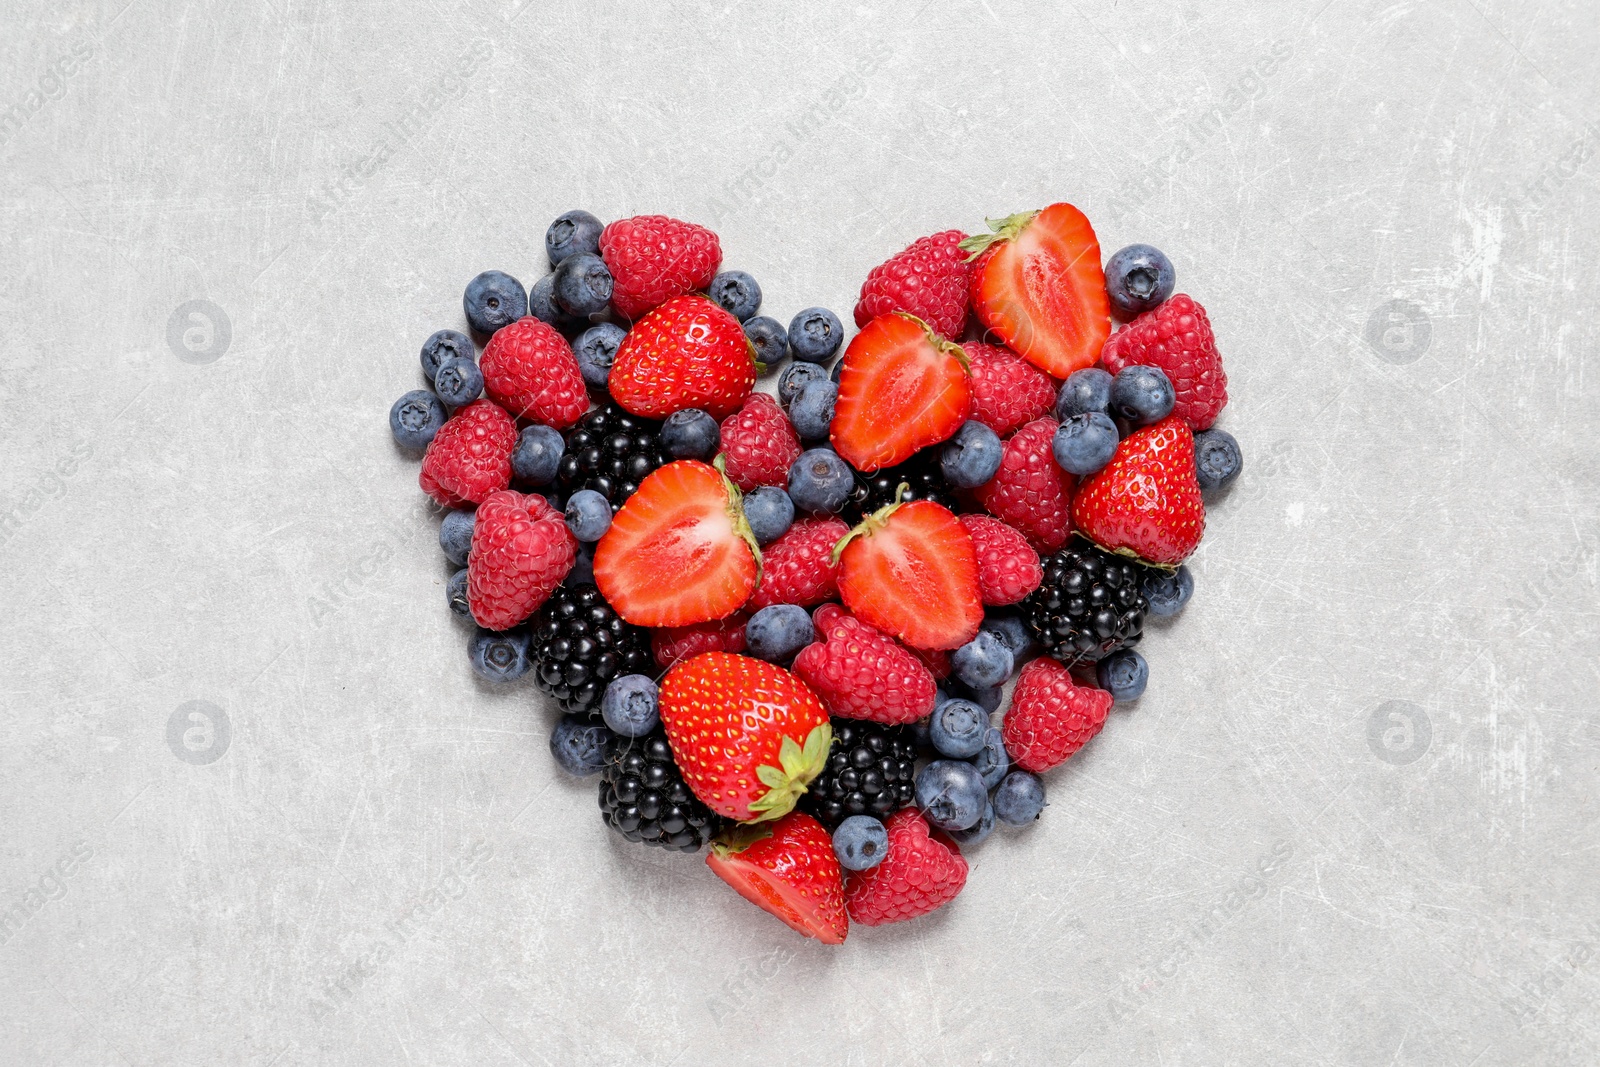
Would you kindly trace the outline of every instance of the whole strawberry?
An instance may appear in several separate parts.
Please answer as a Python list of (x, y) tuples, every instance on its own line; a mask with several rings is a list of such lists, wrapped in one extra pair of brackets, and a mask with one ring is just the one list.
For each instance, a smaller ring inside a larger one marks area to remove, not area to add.
[(537, 318), (525, 317), (497, 330), (485, 347), (480, 362), (486, 393), (512, 415), (560, 429), (572, 426), (589, 408), (589, 399), (577, 360), (564, 337), (550, 325)]
[(688, 295), (669, 300), (639, 320), (617, 348), (607, 384), (614, 399), (632, 414), (658, 420), (684, 408), (699, 408), (718, 420), (735, 411), (750, 393), (756, 378), (756, 361), (752, 347), (737, 318), (701, 295)]
[(518, 438), (515, 423), (507, 413), (492, 401), (480, 399), (460, 408), (439, 430), (428, 446), (422, 462), (419, 480), (422, 489), (442, 506), (452, 509), (479, 503), (491, 494), (508, 487), (511, 476), (511, 456)]
[(828, 833), (816, 819), (804, 812), (792, 811), (775, 822), (734, 827), (713, 841), (706, 865), (750, 902), (779, 918), (797, 932), (829, 944), (842, 944), (846, 939), (849, 922), (845, 907), (841, 869)]
[(667, 669), (680, 661), (705, 652), (718, 651), (733, 653), (744, 652), (746, 645), (744, 628), (749, 616), (741, 611), (721, 619), (681, 626), (659, 628), (651, 632), (651, 646), (653, 658), (660, 668)]
[(916, 721), (933, 711), (936, 692), (935, 680), (927, 667), (918, 657), (891, 638), (860, 621), (838, 605), (826, 604), (813, 614), (817, 640), (800, 651), (793, 662), (793, 673), (818, 694), (831, 715), (843, 718), (866, 719), (892, 725), (902, 725)]
[(948, 230), (918, 240), (869, 272), (854, 312), (856, 326), (863, 327), (874, 318), (897, 311), (903, 311), (922, 319), (944, 338), (959, 339), (966, 326), (969, 277), (968, 255), (957, 247), (967, 236), (959, 230)]
[(612, 305), (624, 318), (635, 319), (673, 298), (710, 286), (722, 259), (718, 235), (704, 227), (655, 214), (614, 221), (605, 227), (599, 238), (600, 253), (613, 278)]
[(993, 479), (973, 491), (974, 497), (988, 512), (1021, 532), (1036, 550), (1047, 553), (1060, 549), (1072, 531), (1071, 507), (1076, 481), (1055, 462), (1051, 447), (1058, 423), (1046, 417), (1027, 424), (1006, 442), (1001, 467)]
[(713, 811), (740, 822), (775, 820), (788, 813), (825, 764), (831, 743), (831, 728), (823, 706), (807, 686), (781, 667), (740, 655), (711, 651), (681, 662), (666, 674), (659, 691), (659, 712), (674, 756), (690, 789)]
[(1102, 728), (1114, 699), (1109, 692), (1094, 687), (1077, 685), (1066, 666), (1049, 656), (1031, 660), (1020, 673), (1002, 724), (1002, 739), (1013, 764), (1034, 774), (1056, 767), (1075, 753)]
[(763, 549), (761, 578), (748, 606), (754, 611), (777, 603), (810, 607), (838, 596), (837, 565), (832, 555), (834, 548), (850, 531), (846, 523), (834, 518), (807, 518), (798, 520), (782, 535)]
[(519, 624), (541, 606), (574, 565), (578, 542), (568, 529), (563, 516), (541, 496), (507, 490), (491, 494), (477, 508), (468, 563), (468, 601), (474, 621), (488, 630), (503, 631)]
[(953, 899), (964, 886), (969, 868), (958, 847), (943, 835), (933, 835), (924, 816), (915, 808), (904, 808), (886, 820), (889, 842), (887, 856), (877, 865), (865, 871), (849, 873), (845, 882), (845, 901), (850, 918), (861, 925), (874, 926), (909, 920), (927, 914)]
[(1043, 574), (1040, 558), (1021, 533), (998, 519), (982, 515), (960, 515), (959, 520), (973, 540), (978, 559), (980, 595), (985, 606), (994, 607), (1017, 603), (1039, 586)]
[(1153, 425), (1136, 431), (1120, 442), (1106, 466), (1083, 481), (1073, 502), (1073, 520), (1079, 530), (1103, 549), (1133, 555), (1148, 563), (1169, 567), (1182, 563), (1200, 543), (1205, 527), (1205, 510), (1196, 470), (1193, 435), (1180, 416), (1174, 414)]
[(1108, 338), (1101, 355), (1102, 362), (1114, 375), (1130, 364), (1161, 368), (1173, 386), (1176, 399), (1173, 411), (1195, 432), (1209, 428), (1227, 402), (1227, 381), (1206, 311), (1188, 295), (1177, 294), (1158, 307), (1135, 318)]
[(981, 342), (967, 342), (961, 346), (968, 356), (972, 396), (971, 418), (987, 426), (1003, 439), (1028, 422), (1047, 416), (1052, 411), (1057, 395), (1057, 383), (1047, 374), (1005, 347)]
[(800, 455), (802, 450), (797, 434), (784, 411), (772, 397), (764, 393), (751, 393), (738, 411), (723, 420), (720, 430), (721, 453), (725, 461), (727, 477), (746, 493), (760, 486), (783, 486), (787, 484), (789, 468)]

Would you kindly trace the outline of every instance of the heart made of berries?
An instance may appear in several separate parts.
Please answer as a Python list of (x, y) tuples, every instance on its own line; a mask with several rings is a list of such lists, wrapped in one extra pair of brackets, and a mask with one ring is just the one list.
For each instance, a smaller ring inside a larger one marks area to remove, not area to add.
[[(420, 352), (432, 389), (408, 392), (391, 409), (391, 430), (402, 447), (423, 450), (420, 485), (445, 510), (439, 540), (454, 566), (449, 606), (477, 627), (468, 647), (477, 673), (503, 683), (529, 674), (563, 711), (549, 742), (559, 766), (578, 776), (598, 775), (603, 821), (627, 841), (707, 855), (707, 866), (742, 895), (804, 935), (842, 944), (850, 927), (912, 920), (956, 898), (966, 882), (969, 851), (996, 827), (1030, 825), (1045, 806), (1044, 774), (1070, 758), (1101, 730), (1114, 703), (1138, 699), (1149, 673), (1137, 646), (1146, 617), (1176, 615), (1193, 591), (1185, 565), (1205, 531), (1205, 494), (1225, 490), (1242, 467), (1237, 442), (1214, 424), (1227, 399), (1225, 376), (1204, 308), (1175, 289), (1172, 262), (1150, 245), (1129, 245), (1104, 262), (1090, 221), (1070, 203), (993, 220), (986, 235), (947, 231), (918, 240), (868, 273), (856, 307), (853, 339), (833, 312), (810, 307), (785, 326), (760, 314), (761, 288), (747, 273), (721, 270), (720, 240), (707, 228), (656, 215), (603, 224), (582, 210), (560, 216), (545, 235), (552, 272), (531, 287), (498, 270), (473, 278), (462, 299), (469, 335), (441, 329)], [(780, 368), (773, 396), (755, 390), (759, 373)]]

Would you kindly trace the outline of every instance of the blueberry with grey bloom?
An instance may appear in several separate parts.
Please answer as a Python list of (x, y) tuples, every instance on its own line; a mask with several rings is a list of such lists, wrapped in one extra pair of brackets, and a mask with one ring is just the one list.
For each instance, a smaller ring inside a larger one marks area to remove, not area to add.
[(793, 401), (806, 386), (814, 382), (826, 381), (828, 377), (827, 370), (818, 365), (799, 361), (795, 361), (786, 366), (778, 378), (777, 394), (780, 405), (787, 409), (791, 407)]
[(453, 573), (447, 584), (447, 601), (451, 611), (460, 618), (471, 619), (471, 614), (468, 593), (469, 571), (463, 567)]
[(1170, 297), (1175, 288), (1175, 270), (1169, 258), (1159, 250), (1147, 244), (1133, 244), (1119, 250), (1107, 260), (1104, 270), (1107, 292), (1114, 310), (1124, 319), (1131, 319), (1158, 306)]
[(585, 382), (592, 386), (603, 388), (607, 386), (617, 350), (626, 336), (626, 331), (614, 323), (600, 323), (586, 329), (573, 345), (574, 354)]
[[(808, 383), (794, 399), (789, 408), (790, 420), (798, 436), (805, 442), (825, 441), (829, 436), (838, 394), (838, 386), (831, 381), (824, 380)], [(793, 366), (813, 367), (813, 364), (798, 363)]]
[(976, 488), (992, 479), (1000, 467), (1004, 454), (1004, 448), (999, 438), (991, 428), (977, 421), (968, 421), (962, 425), (943, 447), (940, 456), (940, 468), (946, 482), (957, 488)]
[(463, 296), (463, 309), (470, 326), (481, 334), (492, 334), (500, 328), (525, 316), (528, 311), (527, 292), (518, 280), (505, 272), (492, 270), (480, 273), (468, 283)]
[(980, 628), (976, 638), (952, 652), (951, 661), (953, 672), (960, 681), (975, 690), (1002, 686), (1011, 675), (1014, 665), (1014, 657), (1008, 646), (995, 635)]
[(755, 350), (757, 361), (770, 368), (775, 367), (789, 355), (788, 335), (782, 324), (767, 316), (754, 316), (744, 322), (743, 331)]
[(870, 815), (852, 815), (842, 821), (832, 834), (833, 849), (841, 867), (850, 871), (859, 871), (871, 869), (881, 863), (887, 854), (889, 845), (886, 827), (881, 821)]
[(1166, 417), (1174, 409), (1175, 397), (1173, 386), (1164, 371), (1156, 367), (1130, 364), (1117, 373), (1112, 383), (1110, 413), (1136, 426), (1149, 425)]
[(991, 727), (987, 730), (984, 746), (970, 761), (979, 772), (987, 789), (994, 789), (1006, 774), (1010, 766), (1009, 756), (1004, 747), (1002, 731), (996, 727)]
[(1068, 473), (1081, 477), (1101, 470), (1111, 460), (1120, 439), (1116, 423), (1106, 413), (1090, 412), (1071, 416), (1060, 423), (1052, 440), (1052, 454), (1058, 466)]
[(992, 802), (986, 796), (983, 811), (977, 823), (965, 830), (950, 831), (951, 838), (959, 845), (969, 847), (979, 844), (991, 834), (995, 827), (995, 814)]
[(565, 506), (565, 518), (568, 528), (577, 540), (588, 543), (597, 541), (608, 531), (613, 515), (611, 504), (604, 495), (595, 490), (581, 489), (571, 495)]
[(986, 743), (989, 726), (989, 714), (976, 704), (965, 699), (952, 699), (937, 707), (929, 718), (929, 739), (935, 750), (944, 756), (956, 759), (969, 759), (982, 751)]
[(829, 374), (829, 379), (836, 384), (841, 382), (844, 360), (840, 359), (832, 367)]
[(1194, 439), (1198, 482), (1202, 490), (1211, 491), (1225, 488), (1237, 478), (1242, 468), (1242, 456), (1236, 439), (1228, 432), (1218, 429), (1209, 429), (1195, 434)]
[(932, 824), (946, 831), (962, 830), (973, 826), (980, 820), (984, 806), (988, 801), (981, 775), (971, 764), (961, 760), (939, 759), (928, 764), (917, 773), (914, 786), (916, 802)]
[(744, 515), (759, 545), (765, 545), (781, 536), (792, 525), (795, 514), (794, 504), (784, 490), (774, 486), (762, 486), (743, 496)]
[(936, 691), (936, 708), (946, 701), (953, 699), (969, 700), (989, 712), (997, 711), (1002, 701), (1003, 693), (1003, 686), (997, 686), (976, 688), (965, 685), (957, 678), (947, 678)]
[(556, 305), (553, 295), (553, 275), (547, 275), (534, 284), (529, 293), (528, 314), (560, 329), (571, 324), (570, 318)]
[(1036, 643), (1026, 624), (1020, 615), (1012, 612), (994, 612), (986, 615), (980, 629), (995, 634), (1013, 653), (1014, 665), (1024, 659), (1034, 650)]
[(1114, 700), (1119, 702), (1137, 700), (1146, 689), (1149, 674), (1147, 661), (1136, 649), (1121, 649), (1100, 660), (1095, 668), (1098, 685), (1112, 694)]
[(448, 418), (444, 403), (430, 390), (413, 390), (405, 394), (395, 402), (390, 411), (390, 425), (395, 441), (403, 447), (411, 449), (425, 449)]
[(662, 444), (672, 456), (678, 459), (695, 459), (709, 462), (716, 454), (720, 445), (720, 429), (716, 420), (704, 410), (689, 408), (672, 413), (664, 422), (659, 435)]
[(533, 486), (545, 486), (556, 480), (565, 447), (564, 440), (560, 432), (549, 426), (534, 424), (521, 429), (511, 457), (512, 470), (517, 479)]
[(440, 547), (448, 559), (457, 566), (466, 566), (475, 527), (475, 511), (453, 510), (444, 515), (441, 521), (439, 532)]
[(558, 764), (567, 773), (580, 777), (586, 777), (600, 772), (605, 767), (605, 748), (611, 732), (585, 715), (569, 714), (561, 717), (552, 732), (550, 740), (550, 749)]
[(1175, 572), (1170, 573), (1152, 568), (1141, 582), (1141, 591), (1148, 602), (1148, 614), (1157, 617), (1167, 617), (1177, 614), (1192, 596), (1194, 587), (1192, 575), (1186, 564), (1179, 566)]
[(578, 253), (563, 259), (552, 274), (552, 297), (557, 307), (575, 318), (584, 318), (604, 310), (611, 299), (614, 283), (610, 270), (599, 256), (591, 253)]
[(792, 319), (787, 332), (789, 348), (796, 359), (821, 364), (832, 358), (838, 350), (843, 339), (843, 326), (837, 315), (825, 308), (815, 307), (803, 310)]
[(484, 386), (484, 378), (476, 362), (470, 359), (454, 359), (442, 364), (435, 378), (435, 391), (444, 403), (452, 407), (461, 407), (480, 397)]
[(751, 616), (745, 627), (745, 641), (750, 655), (777, 664), (786, 663), (802, 649), (813, 642), (815, 635), (814, 625), (809, 613), (801, 606), (790, 604), (777, 604), (760, 609)]
[(1109, 413), (1113, 376), (1106, 370), (1099, 368), (1087, 368), (1071, 373), (1059, 390), (1055, 406), (1055, 415), (1058, 421), (1063, 421), (1075, 415), (1093, 412)]
[(602, 719), (610, 729), (621, 736), (633, 738), (641, 737), (653, 731), (659, 722), (659, 694), (657, 684), (646, 675), (634, 674), (616, 678), (606, 687), (601, 704)]
[(591, 213), (581, 210), (571, 210), (557, 217), (546, 230), (545, 245), (550, 264), (554, 267), (570, 256), (581, 253), (598, 254), (600, 236), (605, 226)]
[(792, 464), (789, 473), (788, 492), (798, 510), (823, 514), (836, 514), (847, 501), (854, 486), (854, 475), (847, 463), (829, 448), (814, 448), (802, 453)]
[(742, 322), (751, 318), (759, 308), (762, 298), (761, 288), (752, 276), (742, 271), (722, 271), (715, 276), (707, 292), (712, 300)]
[(1012, 826), (1025, 826), (1038, 818), (1045, 803), (1045, 794), (1043, 782), (1038, 776), (1024, 770), (1011, 770), (1002, 780), (992, 796), (997, 820)]
[(476, 360), (475, 346), (469, 337), (457, 331), (445, 329), (435, 332), (423, 344), (420, 355), (422, 369), (429, 382), (433, 381), (440, 366), (453, 359)]
[(471, 640), (469, 648), (472, 665), (477, 674), (490, 682), (501, 683), (516, 680), (526, 673), (530, 667), (529, 650), (529, 634), (525, 631), (494, 632), (480, 628)]

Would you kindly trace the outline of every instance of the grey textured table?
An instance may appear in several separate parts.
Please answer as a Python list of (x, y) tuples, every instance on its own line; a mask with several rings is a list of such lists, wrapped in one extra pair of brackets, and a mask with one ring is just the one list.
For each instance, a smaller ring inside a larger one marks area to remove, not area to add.
[[(1595, 317), (1600, 23), (1587, 0), (1239, 3), (583, 4), (485, 0), (417, 5), (110, 1), (9, 4), (0, 19), (0, 287), (4, 700), (0, 1060), (8, 1064), (967, 1064), (1592, 1064), (1600, 1061), (1596, 677), (1597, 382)], [(561, 779), (545, 747), (551, 713), (532, 688), (476, 684), (445, 602), (435, 523), (384, 422), (392, 399), (421, 384), (415, 350), (432, 329), (459, 325), (462, 284), (486, 267), (537, 278), (547, 220), (575, 205), (609, 218), (658, 210), (714, 225), (731, 266), (753, 271), (780, 319), (814, 303), (848, 314), (864, 271), (918, 235), (1060, 199), (1086, 209), (1107, 252), (1137, 239), (1161, 245), (1215, 321), (1234, 397), (1222, 420), (1247, 450), (1244, 482), (1212, 512), (1190, 609), (1147, 639), (1151, 690), (1049, 782), (1052, 805), (1037, 827), (981, 846), (965, 893), (942, 913), (898, 928), (857, 929), (841, 950), (804, 942), (729, 893), (696, 859), (645, 853), (607, 835), (589, 783)]]

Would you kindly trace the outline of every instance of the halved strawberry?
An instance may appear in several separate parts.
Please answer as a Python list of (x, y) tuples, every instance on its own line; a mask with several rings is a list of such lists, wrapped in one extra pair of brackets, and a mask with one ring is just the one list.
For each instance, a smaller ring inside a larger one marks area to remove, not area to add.
[(921, 319), (898, 312), (873, 318), (851, 341), (844, 355), (830, 438), (836, 452), (859, 471), (870, 472), (902, 462), (920, 449), (950, 438), (968, 417), (971, 399), (966, 356), (960, 347), (940, 337)]
[(1058, 379), (1095, 364), (1110, 333), (1109, 305), (1097, 238), (1087, 218), (1073, 205), (1059, 202), (1036, 212), (1027, 212), (990, 222), (995, 233), (967, 238), (960, 247), (977, 255), (972, 272), (970, 295), (973, 310), (982, 323), (1019, 354)]
[(976, 550), (967, 531), (949, 510), (932, 501), (914, 501), (886, 506), (864, 520), (834, 548), (839, 565), (839, 589), (845, 605), (864, 622), (919, 649), (954, 649), (975, 638), (983, 618)]
[(596, 548), (593, 565), (596, 584), (606, 600), (630, 624), (649, 627), (681, 626), (723, 618), (743, 605), (755, 587), (759, 576), (759, 548), (743, 514), (740, 492), (719, 470), (698, 461), (686, 460), (668, 464), (649, 475), (620, 509)]
[(746, 899), (774, 915), (800, 933), (828, 944), (842, 944), (847, 936), (849, 922), (845, 907), (842, 871), (832, 847), (830, 835), (814, 817), (795, 810), (774, 823), (740, 826), (714, 840), (706, 864)]

